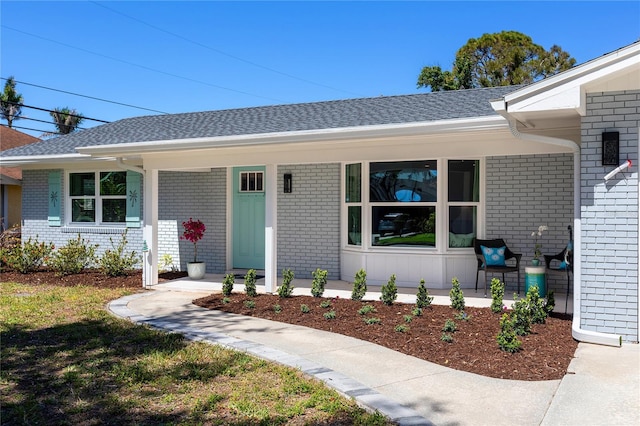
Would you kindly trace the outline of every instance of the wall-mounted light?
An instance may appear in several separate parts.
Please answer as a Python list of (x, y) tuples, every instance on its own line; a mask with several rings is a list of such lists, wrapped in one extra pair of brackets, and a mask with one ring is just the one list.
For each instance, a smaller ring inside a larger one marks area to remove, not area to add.
[(285, 173), (284, 176), (284, 182), (283, 187), (284, 193), (291, 193), (292, 191), (292, 174), (290, 173)]
[(619, 132), (602, 132), (602, 165), (612, 165), (619, 166)]

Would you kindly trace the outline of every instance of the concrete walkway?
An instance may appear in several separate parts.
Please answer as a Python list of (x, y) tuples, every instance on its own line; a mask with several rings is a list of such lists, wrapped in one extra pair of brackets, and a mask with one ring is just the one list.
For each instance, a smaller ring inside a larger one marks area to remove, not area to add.
[[(365, 407), (379, 411), (403, 425), (541, 425), (640, 425), (640, 351), (638, 345), (623, 345), (622, 349), (581, 343), (565, 377), (561, 380), (533, 382), (495, 379), (450, 369), (387, 349), (371, 343), (332, 333), (257, 318), (245, 317), (200, 308), (192, 304), (192, 300), (220, 290), (220, 284), (208, 282), (176, 281), (155, 286), (153, 291), (128, 296), (112, 302), (109, 308), (115, 315), (165, 330), (181, 333), (194, 340), (202, 340), (248, 352), (259, 357), (297, 368), (356, 400)], [(465, 300), (468, 306), (487, 305), (491, 301), (481, 297), (468, 297), (465, 290)], [(329, 289), (324, 295), (350, 297), (343, 289)], [(373, 300), (378, 297), (373, 290), (366, 295)], [(411, 299), (412, 295), (401, 295), (400, 299)], [(236, 291), (242, 291), (243, 287), (237, 286)], [(306, 289), (297, 289), (299, 295)]]

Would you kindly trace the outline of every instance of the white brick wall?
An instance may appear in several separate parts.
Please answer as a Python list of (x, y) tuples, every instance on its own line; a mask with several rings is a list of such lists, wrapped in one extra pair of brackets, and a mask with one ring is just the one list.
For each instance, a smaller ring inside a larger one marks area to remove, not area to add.
[[(512, 251), (523, 255), (521, 262), (521, 292), (524, 287), (524, 267), (531, 264), (534, 253), (534, 239), (530, 236), (541, 224), (550, 227), (539, 240), (542, 245), (542, 254), (556, 254), (563, 250), (570, 238), (566, 227), (573, 224), (573, 154), (495, 157), (487, 158), (486, 169), (486, 238), (503, 238)], [(556, 275), (548, 277), (548, 288), (557, 293), (566, 293), (566, 279)], [(515, 291), (515, 273), (505, 275), (508, 291)]]
[[(315, 164), (311, 165), (278, 166), (278, 264), (280, 270), (290, 268), (298, 278), (311, 279), (311, 272), (317, 268), (326, 269), (328, 273), (328, 279), (339, 279), (340, 275), (340, 164)], [(286, 194), (282, 192), (284, 173), (292, 173), (292, 193)]]
[[(640, 91), (620, 91), (622, 92), (587, 93), (587, 115), (583, 118), (581, 129), (582, 147), (581, 151), (582, 169), (581, 203), (582, 231), (582, 328), (601, 332), (621, 334), (625, 341), (638, 342), (638, 168), (638, 127), (640, 123)], [(602, 133), (606, 131), (617, 131), (620, 135), (620, 161), (631, 160), (633, 164), (632, 169), (616, 176), (606, 184), (602, 177), (616, 166), (601, 166), (602, 146)]]

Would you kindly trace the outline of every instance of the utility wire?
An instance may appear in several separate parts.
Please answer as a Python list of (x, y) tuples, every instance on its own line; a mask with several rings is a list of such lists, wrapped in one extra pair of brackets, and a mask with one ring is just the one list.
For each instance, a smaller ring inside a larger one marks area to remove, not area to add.
[[(48, 112), (56, 112), (56, 111), (48, 109), (38, 107), (30, 106), (23, 104), (11, 102), (5, 102), (13, 105), (17, 105), (26, 108), (34, 109), (36, 110)], [(81, 118), (86, 120), (95, 121), (103, 123), (111, 123), (108, 121), (91, 118), (78, 114), (68, 114), (69, 116)]]
[[(49, 124), (55, 125), (56, 124), (51, 121), (48, 121), (29, 117), (19, 116), (20, 117), (15, 117), (14, 120), (26, 120), (39, 122)], [(84, 130), (87, 128), (83, 127), (75, 127), (80, 130)]]
[(111, 11), (112, 12), (164, 33), (200, 47), (210, 50), (219, 54), (247, 64), (296, 80), (317, 86), (352, 95), (363, 96), (363, 95), (337, 88), (292, 75), (254, 62), (228, 53), (175, 33), (159, 27), (137, 18), (131, 16), (107, 6), (94, 1), (88, 1), (95, 5)]
[(280, 99), (263, 96), (250, 93), (235, 89), (230, 88), (175, 74), (159, 70), (149, 67), (131, 62), (109, 56), (86, 49), (78, 47), (27, 32), (5, 25), (1, 25), (2, 28), (20, 33), (32, 37), (43, 40), (77, 50), (114, 61), (122, 63), (149, 71), (168, 76), (224, 90), (245, 95), (283, 103), (287, 102)]
[[(167, 112), (161, 111), (133, 105), (99, 98), (87, 95), (84, 95), (62, 90), (39, 85), (22, 81), (15, 80), (15, 82), (21, 84), (44, 89), (57, 92), (68, 94), (80, 97), (91, 99), (114, 104), (133, 108), (143, 110), (165, 114), (170, 114)], [(1, 76), (0, 79), (5, 80), (9, 80)]]
[[(12, 125), (11, 128), (14, 129), (19, 129), (28, 130), (32, 131), (41, 132), (44, 134), (51, 134), (58, 135), (61, 133), (55, 132), (51, 132), (39, 129), (30, 128), (26, 127)], [(1, 125), (8, 128), (10, 128), (9, 127), (5, 125)]]

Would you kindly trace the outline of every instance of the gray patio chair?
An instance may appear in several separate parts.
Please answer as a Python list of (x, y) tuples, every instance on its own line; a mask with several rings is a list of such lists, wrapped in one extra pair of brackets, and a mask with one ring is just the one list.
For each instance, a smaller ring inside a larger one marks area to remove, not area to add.
[[(478, 283), (478, 278), (480, 271), (484, 272), (485, 279), (484, 294), (486, 298), (488, 280), (487, 273), (502, 273), (502, 282), (505, 282), (505, 273), (513, 272), (517, 272), (517, 291), (519, 295), (520, 281), (520, 262), (522, 254), (513, 253), (507, 246), (503, 239), (474, 239), (474, 249), (477, 260), (476, 283), (475, 289), (477, 293)], [(485, 259), (485, 253), (483, 253), (482, 247), (490, 249), (498, 249), (504, 247), (504, 264), (488, 264)]]

